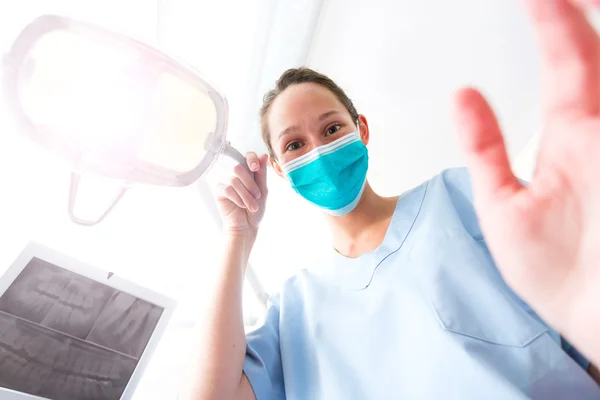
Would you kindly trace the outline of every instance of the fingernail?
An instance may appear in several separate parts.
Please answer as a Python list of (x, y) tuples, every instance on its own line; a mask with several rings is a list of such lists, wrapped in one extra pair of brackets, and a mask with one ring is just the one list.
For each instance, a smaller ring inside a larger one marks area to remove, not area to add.
[(258, 170), (259, 166), (260, 165), (256, 162), (252, 162), (250, 168), (254, 171)]
[(259, 190), (255, 195), (254, 193), (254, 197), (256, 200), (260, 199), (261, 195), (261, 193)]
[(252, 212), (256, 212), (258, 208), (256, 205), (252, 205), (251, 207), (250, 205), (250, 209)]

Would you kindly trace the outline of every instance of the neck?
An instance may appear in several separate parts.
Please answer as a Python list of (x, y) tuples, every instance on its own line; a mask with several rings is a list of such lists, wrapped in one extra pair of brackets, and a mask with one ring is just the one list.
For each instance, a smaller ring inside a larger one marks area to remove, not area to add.
[(374, 250), (381, 244), (385, 235), (395, 209), (396, 204), (398, 197), (386, 198), (376, 194), (367, 181), (362, 197), (355, 209), (346, 215), (339, 217), (326, 214), (332, 235), (334, 248), (341, 254), (348, 257), (357, 257), (364, 253)]

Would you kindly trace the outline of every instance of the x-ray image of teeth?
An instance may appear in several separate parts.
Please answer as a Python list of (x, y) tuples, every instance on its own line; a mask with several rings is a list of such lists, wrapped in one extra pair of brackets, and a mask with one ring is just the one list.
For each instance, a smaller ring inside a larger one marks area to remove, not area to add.
[(59, 296), (55, 301), (53, 306), (40, 324), (80, 338), (85, 339), (88, 335), (114, 291), (113, 289), (85, 278), (74, 278), (69, 283), (62, 291)]
[(24, 319), (36, 323), (41, 323), (53, 306), (63, 290), (70, 283), (70, 276), (62, 272), (64, 270), (57, 268), (47, 268), (44, 261), (34, 258), (27, 266), (27, 272), (24, 270), (0, 298), (0, 310), (1, 310), (13, 315), (17, 315)]
[(88, 340), (95, 343), (112, 348), (126, 354), (136, 357), (140, 357), (144, 349), (145, 344), (150, 338), (152, 331), (148, 326), (155, 326), (161, 314), (162, 310), (158, 307), (149, 303), (122, 292), (116, 292), (108, 303), (104, 311), (89, 336)]
[(37, 258), (33, 258), (0, 298), (0, 386), (19, 391), (57, 400), (115, 400), (120, 398), (164, 310), (155, 305)]

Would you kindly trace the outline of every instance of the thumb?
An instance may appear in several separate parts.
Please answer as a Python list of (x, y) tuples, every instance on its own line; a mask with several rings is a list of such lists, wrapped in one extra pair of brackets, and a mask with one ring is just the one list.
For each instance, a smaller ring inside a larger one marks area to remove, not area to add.
[(487, 101), (477, 90), (470, 88), (465, 88), (456, 93), (454, 114), (460, 145), (465, 154), (469, 171), (473, 184), (473, 193), (483, 204), (510, 196), (520, 189), (521, 185), (511, 169), (502, 133), (495, 115)]

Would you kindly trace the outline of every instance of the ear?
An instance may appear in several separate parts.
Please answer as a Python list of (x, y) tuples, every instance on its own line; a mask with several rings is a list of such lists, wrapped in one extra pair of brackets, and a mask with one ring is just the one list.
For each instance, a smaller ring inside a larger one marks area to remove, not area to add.
[(285, 180), (285, 176), (280, 165), (279, 166), (279, 162), (270, 155), (269, 156), (268, 160), (270, 165), (280, 178), (284, 178)]
[(368, 123), (366, 117), (360, 113), (359, 117), (358, 122), (360, 133), (359, 131), (360, 135), (362, 141), (365, 146), (369, 144), (370, 135)]

